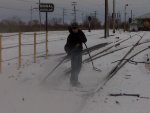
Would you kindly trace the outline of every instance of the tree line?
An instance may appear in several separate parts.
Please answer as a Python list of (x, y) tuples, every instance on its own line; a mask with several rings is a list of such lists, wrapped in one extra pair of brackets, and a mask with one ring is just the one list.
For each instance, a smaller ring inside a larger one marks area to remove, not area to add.
[[(40, 31), (44, 31), (45, 29), (45, 23), (39, 23), (41, 22), (37, 19), (35, 19), (31, 21), (31, 20), (27, 22), (24, 21), (20, 18), (16, 16), (13, 16), (13, 17), (6, 19), (1, 20), (0, 23), (0, 32), (3, 33), (8, 32), (6, 33), (11, 32), (29, 32)], [(69, 25), (71, 24), (65, 23), (63, 24), (62, 20), (61, 18), (53, 17), (52, 19), (48, 20), (48, 29), (49, 31), (60, 30), (67, 30)], [(99, 20), (97, 18), (93, 17), (91, 23), (91, 29), (99, 29), (103, 28), (103, 26)], [(89, 23), (87, 17), (86, 17), (81, 21), (83, 22), (79, 24), (82, 29), (88, 29)]]

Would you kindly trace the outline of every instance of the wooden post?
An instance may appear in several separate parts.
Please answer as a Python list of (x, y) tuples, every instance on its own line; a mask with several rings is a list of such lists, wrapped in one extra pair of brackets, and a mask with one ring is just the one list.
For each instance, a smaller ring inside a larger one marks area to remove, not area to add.
[(21, 33), (19, 33), (19, 41), (18, 39), (19, 43), (19, 49), (18, 47), (19, 51), (18, 49), (19, 53), (18, 51), (19, 55), (18, 53), (19, 57), (18, 59), (19, 67), (20, 69), (21, 65)]
[(34, 63), (36, 63), (36, 33), (34, 33)]
[(2, 35), (0, 33), (0, 74), (2, 71)]
[(48, 57), (48, 31), (46, 31), (46, 60)]

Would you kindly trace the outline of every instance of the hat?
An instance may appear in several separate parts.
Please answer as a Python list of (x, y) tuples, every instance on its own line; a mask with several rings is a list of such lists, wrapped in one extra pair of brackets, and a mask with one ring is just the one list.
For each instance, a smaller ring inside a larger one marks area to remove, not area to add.
[(71, 26), (73, 28), (79, 28), (78, 24), (76, 23), (72, 23)]

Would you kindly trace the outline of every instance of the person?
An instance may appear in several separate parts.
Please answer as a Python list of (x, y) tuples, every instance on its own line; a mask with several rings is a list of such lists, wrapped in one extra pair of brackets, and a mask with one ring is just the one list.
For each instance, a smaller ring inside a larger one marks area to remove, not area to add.
[(65, 50), (69, 57), (70, 55), (71, 59), (71, 70), (72, 68), (71, 73), (70, 82), (72, 86), (79, 86), (80, 84), (79, 80), (78, 82), (78, 77), (81, 69), (82, 63), (82, 52), (83, 48), (82, 44), (87, 42), (87, 40), (85, 34), (81, 31), (83, 30), (80, 30), (78, 25), (77, 23), (73, 23), (71, 26), (70, 28), (69, 26), (69, 31), (70, 33), (67, 39), (67, 43), (65, 45)]

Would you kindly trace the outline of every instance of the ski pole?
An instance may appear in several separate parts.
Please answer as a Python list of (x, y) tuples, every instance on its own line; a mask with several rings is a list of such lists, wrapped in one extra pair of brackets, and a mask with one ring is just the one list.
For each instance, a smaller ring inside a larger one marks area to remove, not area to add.
[(84, 44), (87, 50), (89, 56), (91, 60), (92, 65), (94, 70), (98, 71), (102, 71), (101, 70), (95, 67), (94, 64), (93, 60), (91, 56), (90, 51), (89, 51), (87, 46), (85, 42)]
[(67, 56), (65, 57), (53, 68), (43, 80), (43, 82), (47, 80), (49, 76), (51, 76), (54, 71), (67, 59)]

